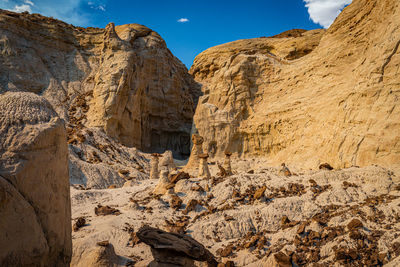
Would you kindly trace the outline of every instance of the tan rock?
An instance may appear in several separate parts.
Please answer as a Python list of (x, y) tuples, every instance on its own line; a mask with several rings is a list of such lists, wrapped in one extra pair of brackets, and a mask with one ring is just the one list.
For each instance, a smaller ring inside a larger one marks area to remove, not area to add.
[(168, 177), (169, 172), (167, 167), (165, 166), (161, 169), (160, 176), (157, 184), (153, 192), (154, 195), (163, 195), (167, 193), (170, 188), (170, 184), (171, 184)]
[[(188, 73), (186, 68), (170, 51), (163, 40), (157, 33), (142, 25), (132, 24), (117, 26), (110, 24), (104, 29), (75, 27), (64, 22), (36, 14), (16, 13), (0, 9), (0, 73), (8, 75), (0, 77), (0, 93), (8, 91), (27, 91), (42, 95), (51, 103), (56, 111), (66, 122), (70, 155), (71, 182), (82, 184), (86, 187), (105, 188), (111, 184), (116, 184), (121, 187), (125, 181), (116, 172), (121, 168), (137, 169), (148, 173), (148, 163), (142, 160), (142, 155), (132, 147), (148, 152), (171, 150), (176, 158), (190, 155), (190, 135), (195, 104), (200, 93), (199, 87)], [(131, 176), (143, 178), (148, 175), (142, 175), (131, 172)], [(91, 154), (95, 150), (96, 155)]]
[(203, 153), (203, 146), (204, 138), (201, 136), (197, 134), (193, 134), (192, 137), (192, 141), (193, 145), (189, 160), (184, 169), (187, 172), (191, 173), (197, 170), (199, 165), (199, 161), (200, 161), (199, 155)]
[(208, 154), (201, 154), (197, 156), (200, 158), (199, 165), (199, 171), (198, 176), (199, 178), (203, 178), (207, 179), (211, 178), (210, 169), (209, 171), (207, 159), (209, 158)]
[(31, 93), (5, 93), (0, 96), (0, 197), (1, 201), (0, 216), (0, 246), (0, 266), (28, 265), (43, 266), (68, 266), (71, 259), (71, 219), (70, 196), (68, 173), (68, 153), (64, 123), (57, 115), (49, 103), (44, 98)]
[(123, 186), (124, 187), (131, 187), (137, 184), (137, 183), (131, 180), (127, 181), (126, 181)]
[(231, 162), (230, 158), (232, 154), (233, 153), (227, 152), (223, 153), (225, 154), (225, 158), (224, 162), (223, 167), (225, 170), (227, 174), (228, 175), (232, 175)]
[(264, 187), (260, 187), (259, 190), (258, 188), (254, 194), (253, 198), (255, 199), (259, 199), (263, 197), (265, 192), (267, 188), (266, 186), (262, 186)]
[(398, 155), (400, 150), (398, 117), (400, 117), (398, 85), (400, 81), (400, 50), (398, 37), (400, 33), (399, 21), (400, 7), (397, 0), (354, 0), (352, 4), (346, 7), (328, 30), (316, 30), (283, 35), (278, 38), (259, 38), (237, 41), (210, 48), (196, 57), (190, 71), (197, 81), (201, 83), (204, 96), (200, 96), (193, 123), (206, 144), (213, 142), (216, 146), (216, 156), (222, 157), (226, 149), (237, 152), (239, 156), (267, 156), (273, 165), (283, 161), (300, 167), (315, 168), (321, 163), (328, 162), (335, 168), (376, 164), (386, 166), (399, 165)]
[(266, 267), (292, 267), (292, 264), (289, 257), (284, 253), (282, 252), (277, 252), (279, 253), (272, 254), (262, 262), (261, 266)]
[(162, 157), (160, 163), (161, 166), (167, 166), (170, 172), (176, 169), (176, 164), (174, 162), (173, 158), (173, 154), (171, 150), (166, 150), (162, 155)]
[(151, 158), (150, 165), (150, 179), (158, 179), (160, 174), (159, 171), (159, 157), (161, 157), (161, 155), (157, 153), (153, 153)]
[(125, 266), (125, 261), (116, 254), (113, 245), (108, 242), (104, 242), (104, 245), (99, 242), (99, 245), (86, 249), (83, 253), (79, 258), (79, 262), (74, 259), (74, 262), (70, 265), (78, 267), (110, 267)]

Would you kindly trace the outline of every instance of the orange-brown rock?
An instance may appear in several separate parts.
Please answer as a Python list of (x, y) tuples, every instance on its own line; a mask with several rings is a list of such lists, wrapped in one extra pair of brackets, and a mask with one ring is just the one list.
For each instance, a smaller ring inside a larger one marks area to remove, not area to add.
[(400, 139), (399, 109), (400, 59), (400, 3), (396, 0), (354, 0), (352, 4), (346, 7), (328, 30), (316, 30), (269, 38), (241, 40), (209, 48), (196, 57), (190, 71), (197, 81), (201, 83), (204, 96), (200, 97), (194, 118), (195, 127), (204, 139), (204, 147), (213, 146), (216, 155), (221, 157), (226, 149), (234, 151), (240, 156), (266, 156), (275, 164), (284, 161), (291, 165), (314, 168), (327, 161), (336, 169), (354, 165), (363, 166), (374, 164), (386, 166), (399, 165)]

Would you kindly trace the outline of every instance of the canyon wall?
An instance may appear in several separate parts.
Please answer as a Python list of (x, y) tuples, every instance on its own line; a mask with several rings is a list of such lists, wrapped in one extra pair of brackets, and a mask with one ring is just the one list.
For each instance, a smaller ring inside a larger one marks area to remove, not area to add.
[(200, 91), (198, 86), (187, 72), (186, 68), (168, 49), (163, 39), (155, 32), (141, 25), (135, 24), (116, 26), (111, 22), (105, 29), (75, 27), (60, 21), (37, 14), (17, 13), (0, 10), (0, 93), (7, 91), (24, 91), (39, 94), (49, 100), (59, 115), (67, 121), (69, 139), (72, 143), (74, 138), (81, 133), (81, 129), (87, 127), (101, 128), (109, 136), (129, 147), (134, 147), (147, 152), (162, 152), (167, 149), (172, 150), (176, 157), (186, 157), (190, 152), (190, 133), (195, 107)]
[(190, 72), (202, 86), (202, 93), (194, 117), (195, 129), (204, 139), (204, 148), (218, 158), (227, 150), (240, 157), (267, 156), (274, 165), (283, 162), (313, 169), (321, 163), (328, 162), (336, 168), (377, 164), (385, 166), (400, 165), (400, 47), (400, 3), (395, 0), (354, 0), (352, 4), (347, 6), (328, 30), (291, 31), (269, 38), (260, 38), (236, 41), (210, 48), (196, 57)]

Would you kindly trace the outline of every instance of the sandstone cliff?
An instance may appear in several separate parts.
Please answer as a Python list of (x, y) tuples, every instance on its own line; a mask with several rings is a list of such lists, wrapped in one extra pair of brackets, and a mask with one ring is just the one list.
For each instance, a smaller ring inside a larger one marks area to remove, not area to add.
[[(0, 94), (9, 91), (22, 91), (31, 92), (44, 96), (52, 105), (61, 118), (66, 120), (70, 158), (71, 183), (82, 184), (86, 187), (105, 188), (111, 185), (122, 186), (127, 179), (141, 180), (147, 177), (148, 161), (138, 149), (145, 152), (163, 152), (171, 149), (175, 157), (187, 157), (190, 152), (190, 134), (194, 112), (200, 90), (184, 66), (168, 49), (163, 39), (155, 32), (141, 25), (135, 24), (115, 26), (111, 23), (104, 29), (75, 27), (55, 19), (44, 17), (38, 14), (16, 13), (0, 10)], [(121, 176), (118, 171), (127, 173)]]
[(195, 127), (204, 139), (204, 148), (218, 156), (228, 149), (240, 156), (267, 156), (273, 163), (288, 162), (293, 165), (315, 168), (322, 162), (328, 162), (335, 167), (376, 164), (387, 166), (400, 165), (400, 110), (399, 106), (400, 88), (400, 3), (395, 0), (355, 0), (340, 15), (327, 31), (319, 30), (305, 32), (297, 31), (269, 38), (260, 38), (238, 41), (210, 48), (197, 56), (190, 71), (197, 81), (201, 83), (204, 96), (200, 97), (194, 118)]
[(129, 147), (135, 147), (146, 152), (151, 151), (162, 152), (167, 149), (172, 150), (175, 156), (184, 157), (190, 153), (190, 133), (195, 106), (200, 90), (187, 71), (186, 67), (169, 51), (163, 39), (155, 32), (141, 25), (132, 24), (115, 27), (111, 22), (105, 29), (74, 27), (63, 22), (36, 14), (21, 14), (0, 10), (0, 93), (7, 91), (27, 91), (42, 95), (51, 102), (58, 114), (69, 122), (68, 127), (69, 140), (72, 142), (82, 127), (100, 127), (109, 136)]
[(44, 98), (31, 93), (5, 93), (0, 96), (0, 233), (0, 266), (69, 266), (72, 251), (71, 228), (71, 215), (70, 192), (68, 170), (68, 152), (64, 122), (57, 115), (51, 106)]

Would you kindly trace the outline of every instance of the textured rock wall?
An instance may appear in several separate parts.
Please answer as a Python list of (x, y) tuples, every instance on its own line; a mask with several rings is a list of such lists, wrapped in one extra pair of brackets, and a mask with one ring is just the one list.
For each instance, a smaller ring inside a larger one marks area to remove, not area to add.
[(27, 91), (40, 94), (47, 98), (55, 108), (58, 114), (69, 123), (69, 140), (73, 139), (82, 127), (101, 127), (107, 135), (114, 138), (127, 146), (134, 146), (144, 151), (162, 152), (167, 149), (172, 150), (175, 156), (184, 157), (190, 153), (190, 132), (195, 106), (200, 90), (181, 62), (171, 54), (162, 38), (155, 32), (141, 25), (133, 24), (114, 27), (111, 22), (105, 29), (74, 27), (63, 22), (37, 15), (19, 14), (7, 11), (0, 11), (0, 92), (11, 91)]
[(197, 81), (201, 83), (204, 96), (200, 97), (194, 118), (194, 122), (199, 134), (205, 138), (204, 148), (215, 152), (216, 156), (221, 156), (226, 149), (240, 156), (267, 156), (273, 163), (288, 162), (293, 165), (316, 168), (320, 162), (328, 162), (335, 167), (376, 164), (387, 166), (400, 165), (400, 126), (398, 122), (400, 118), (399, 100), (400, 96), (400, 3), (394, 0), (355, 0), (340, 15), (327, 31), (319, 30), (305, 32), (297, 31), (269, 38), (242, 40), (210, 48), (197, 56), (190, 71)]
[(45, 99), (32, 93), (5, 93), (0, 96), (0, 233), (0, 266), (69, 266), (72, 250), (70, 193), (68, 167), (68, 153), (66, 133), (64, 123)]

